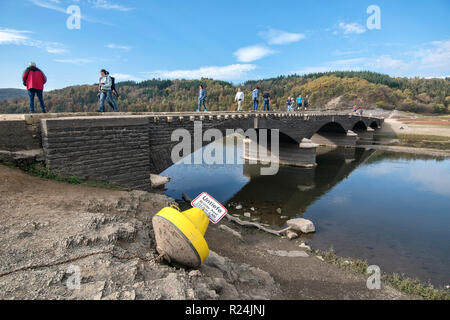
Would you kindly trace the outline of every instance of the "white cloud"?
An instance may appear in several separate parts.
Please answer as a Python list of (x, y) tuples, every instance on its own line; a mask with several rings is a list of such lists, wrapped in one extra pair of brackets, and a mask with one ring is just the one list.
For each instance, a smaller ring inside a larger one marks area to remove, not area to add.
[(297, 42), (307, 37), (303, 34), (299, 33), (290, 33), (285, 31), (273, 29), (270, 29), (266, 32), (260, 32), (259, 35), (267, 41), (269, 45), (279, 45), (292, 43)]
[(336, 71), (338, 70), (333, 70), (329, 67), (323, 66), (319, 66), (315, 67), (306, 67), (296, 71), (292, 72), (292, 74), (304, 75), (314, 73), (320, 73), (332, 71)]
[(55, 42), (50, 42), (32, 39), (29, 35), (33, 33), (30, 31), (24, 31), (9, 29), (0, 28), (0, 45), (21, 45), (25, 46), (34, 47), (46, 50), (48, 53), (57, 54), (67, 53), (68, 51), (62, 44)]
[(127, 46), (119, 45), (112, 43), (105, 46), (106, 47), (112, 49), (118, 50), (129, 51), (131, 50), (131, 47)]
[(51, 1), (41, 0), (29, 0), (35, 5), (44, 8), (56, 11), (63, 13), (66, 13), (66, 9), (63, 8), (56, 5), (55, 4), (55, 3), (59, 4), (61, 2), (50, 0)]
[(245, 63), (250, 62), (261, 59), (262, 58), (269, 55), (276, 53), (276, 51), (270, 49), (264, 46), (256, 45), (252, 46), (250, 46), (242, 48), (238, 50), (234, 53), (234, 56), (236, 56), (239, 62), (243, 62)]
[(359, 54), (363, 52), (363, 50), (342, 50), (336, 49), (338, 50), (334, 50), (332, 54), (336, 56), (346, 56)]
[(109, 10), (125, 11), (129, 11), (134, 10), (134, 8), (126, 7), (121, 5), (115, 4), (112, 3), (106, 0), (92, 0), (94, 1), (90, 1), (96, 9), (97, 8)]
[(373, 60), (368, 62), (366, 66), (376, 69), (387, 70), (391, 70), (392, 72), (405, 71), (409, 69), (409, 64), (403, 61), (398, 59), (394, 59), (389, 55), (383, 55), (379, 57), (378, 57)]
[(15, 44), (17, 45), (22, 44), (28, 40), (30, 38), (26, 35), (32, 33), (29, 31), (22, 31), (11, 29), (0, 29), (0, 45), (7, 44)]
[(349, 23), (347, 24), (342, 22), (338, 25), (341, 30), (343, 30), (344, 34), (361, 34), (365, 32), (366, 32), (366, 28), (362, 25), (358, 23)]
[(422, 68), (444, 71), (450, 71), (450, 40), (446, 40), (442, 41), (435, 41), (430, 44), (423, 46), (423, 47), (428, 49), (422, 49), (415, 53), (415, 55), (419, 60)]
[(363, 57), (330, 61), (327, 62), (321, 66), (306, 67), (296, 72), (298, 74), (303, 74), (334, 71), (354, 71), (371, 70), (381, 72), (386, 72), (394, 76), (399, 76), (404, 75), (407, 71), (411, 69), (412, 64), (399, 59), (395, 59), (388, 55), (381, 55), (383, 56)]
[(45, 45), (45, 49), (48, 53), (55, 54), (62, 54), (70, 52), (66, 49), (59, 46), (61, 45), (57, 44), (53, 44), (55, 45), (50, 44), (46, 44), (48, 45)]
[(55, 62), (64, 63), (72, 64), (81, 65), (87, 64), (92, 62), (93, 61), (89, 59), (79, 58), (76, 58), (72, 59), (56, 59), (54, 60)]
[(362, 70), (365, 61), (367, 61), (367, 58), (355, 58), (351, 59), (344, 59), (340, 60), (330, 61), (321, 66), (307, 67), (301, 69), (293, 73), (303, 75), (301, 74), (317, 73), (335, 71), (358, 71)]
[(257, 66), (250, 64), (232, 64), (234, 65), (222, 66), (214, 66), (202, 67), (198, 69), (186, 70), (161, 70), (145, 73), (148, 77), (152, 78), (175, 79), (190, 79), (211, 78), (219, 80), (232, 80), (241, 79), (250, 71), (254, 70)]
[(113, 77), (117, 80), (115, 81), (141, 81), (145, 80), (145, 79), (131, 75), (127, 74), (116, 73), (111, 75)]

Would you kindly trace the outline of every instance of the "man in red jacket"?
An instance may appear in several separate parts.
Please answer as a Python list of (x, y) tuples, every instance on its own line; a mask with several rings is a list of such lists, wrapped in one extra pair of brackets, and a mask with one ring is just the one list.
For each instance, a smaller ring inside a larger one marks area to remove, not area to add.
[(28, 68), (24, 72), (22, 77), (23, 83), (27, 88), (29, 97), (30, 113), (34, 113), (34, 101), (35, 95), (37, 95), (40, 105), (42, 113), (46, 113), (45, 107), (43, 99), (43, 93), (44, 85), (47, 81), (45, 74), (41, 70), (37, 68), (35, 62), (30, 62)]

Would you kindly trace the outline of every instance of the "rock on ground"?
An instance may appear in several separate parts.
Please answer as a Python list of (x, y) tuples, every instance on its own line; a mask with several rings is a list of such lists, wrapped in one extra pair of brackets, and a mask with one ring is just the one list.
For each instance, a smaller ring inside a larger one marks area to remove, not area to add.
[(152, 188), (156, 188), (163, 187), (166, 183), (170, 182), (170, 178), (168, 177), (152, 174), (150, 174), (150, 180)]
[(286, 237), (290, 240), (292, 240), (298, 238), (298, 234), (294, 232), (289, 230), (289, 231), (286, 232)]
[(292, 227), (292, 229), (299, 231), (303, 233), (311, 233), (315, 232), (315, 227), (313, 223), (309, 220), (301, 218), (297, 218), (295, 219), (291, 219), (286, 222), (288, 226)]
[(306, 258), (310, 256), (305, 252), (303, 251), (293, 250), (295, 251), (277, 250), (278, 251), (272, 250), (267, 250), (268, 253), (272, 255), (283, 257), (292, 257), (290, 258), (301, 257)]

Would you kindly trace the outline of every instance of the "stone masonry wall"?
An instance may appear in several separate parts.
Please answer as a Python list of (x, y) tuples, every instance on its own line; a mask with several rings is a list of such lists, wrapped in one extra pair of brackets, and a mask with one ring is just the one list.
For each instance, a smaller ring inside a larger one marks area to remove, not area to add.
[(108, 182), (125, 187), (146, 190), (150, 188), (149, 178), (150, 174), (149, 151), (149, 118), (145, 116), (130, 116), (126, 117), (101, 117), (46, 119), (41, 120), (43, 144), (46, 158), (47, 167), (54, 172), (64, 176), (74, 175), (83, 179)]

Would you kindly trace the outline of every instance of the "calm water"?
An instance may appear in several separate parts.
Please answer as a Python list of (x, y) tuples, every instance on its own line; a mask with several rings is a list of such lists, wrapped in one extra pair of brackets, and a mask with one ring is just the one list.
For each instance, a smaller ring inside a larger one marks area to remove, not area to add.
[[(304, 217), (315, 222), (317, 233), (308, 237), (313, 247), (325, 250), (333, 247), (337, 255), (366, 259), (372, 264), (379, 265), (383, 271), (403, 273), (440, 286), (450, 284), (450, 160), (441, 160), (428, 157), (419, 157), (406, 154), (367, 151), (362, 149), (342, 149), (320, 148), (317, 160), (318, 166), (314, 169), (305, 169), (294, 167), (281, 167), (276, 176), (260, 176), (260, 165), (239, 164), (229, 165), (174, 165), (163, 173), (173, 178), (166, 186), (168, 195), (180, 200), (182, 191), (193, 197), (205, 191), (223, 203), (232, 205), (231, 213), (242, 213), (252, 207), (256, 208), (256, 213), (252, 213), (252, 218), (259, 217), (261, 221), (276, 226), (282, 226), (286, 220), (276, 213), (276, 208), (282, 208), (282, 216)], [(237, 159), (242, 153), (241, 144), (222, 146), (225, 152), (234, 152)], [(239, 203), (245, 208), (239, 211), (232, 208)]]

